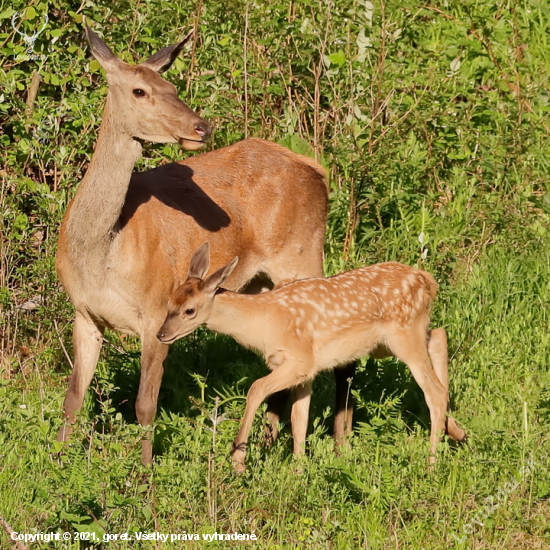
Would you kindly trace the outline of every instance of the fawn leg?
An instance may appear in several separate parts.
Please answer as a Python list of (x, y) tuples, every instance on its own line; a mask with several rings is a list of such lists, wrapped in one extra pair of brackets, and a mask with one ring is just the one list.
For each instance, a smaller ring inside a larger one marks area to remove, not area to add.
[(334, 374), (336, 382), (336, 407), (334, 423), (334, 436), (336, 449), (346, 443), (347, 437), (351, 433), (352, 425), (354, 401), (351, 392), (352, 381), (355, 375), (356, 367), (356, 361), (335, 369)]
[(294, 446), (294, 455), (302, 455), (305, 451), (305, 443), (307, 432), (312, 386), (313, 380), (307, 380), (304, 383), (293, 388), (292, 392), (293, 398), (293, 402), (291, 414), (291, 422)]
[(246, 444), (252, 425), (255, 414), (261, 403), (270, 395), (278, 391), (292, 387), (301, 382), (307, 380), (307, 373), (300, 372), (299, 368), (294, 361), (285, 360), (281, 363), (276, 370), (272, 372), (268, 375), (254, 382), (249, 389), (245, 411), (239, 431), (234, 441), (231, 454), (236, 472), (243, 472), (245, 469), (244, 461), (246, 456)]
[(278, 435), (278, 424), (280, 421), (281, 415), (289, 396), (289, 391), (284, 391), (277, 392), (267, 398), (267, 415), (270, 426), (266, 428), (267, 441), (270, 446), (275, 441)]
[[(448, 391), (448, 357), (447, 338), (446, 331), (442, 328), (437, 328), (428, 332), (428, 352), (435, 372), (443, 387)], [(452, 439), (458, 441), (463, 441), (466, 437), (466, 432), (460, 428), (452, 417), (448, 416), (446, 423), (446, 433)], [(450, 405), (448, 401), (447, 408), (447, 412), (450, 412)]]
[(426, 344), (426, 333), (416, 325), (410, 329), (400, 331), (392, 334), (388, 341), (390, 348), (397, 358), (404, 362), (410, 369), (413, 376), (423, 392), (430, 412), (431, 427), (430, 444), (430, 452), (429, 463), (434, 463), (437, 444), (441, 438), (441, 434), (445, 433), (446, 421), (446, 412), (448, 400), (448, 392), (440, 381), (431, 365)]

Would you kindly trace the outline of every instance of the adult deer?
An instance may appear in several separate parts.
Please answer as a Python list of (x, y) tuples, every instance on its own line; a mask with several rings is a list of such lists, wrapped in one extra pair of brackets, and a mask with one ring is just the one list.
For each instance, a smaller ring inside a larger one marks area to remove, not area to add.
[[(85, 26), (91, 51), (104, 69), (110, 86), (94, 156), (62, 223), (56, 263), (57, 272), (76, 310), (73, 333), (74, 365), (64, 405), (65, 422), (58, 433), (58, 440), (66, 440), (76, 413), (81, 407), (97, 363), (105, 328), (139, 335), (142, 343), (141, 376), (136, 405), (137, 420), (145, 427), (153, 422), (167, 349), (155, 336), (166, 315), (169, 295), (182, 283), (193, 252), (205, 240), (211, 241), (214, 264), (222, 265), (238, 254), (242, 260), (227, 282), (228, 289), (241, 290), (258, 272), (267, 275), (274, 283), (322, 275), (322, 260), (328, 196), (325, 171), (315, 162), (272, 143), (254, 138), (222, 149), (140, 173), (131, 173), (142, 152), (141, 140), (166, 143), (180, 142), (187, 150), (199, 149), (212, 131), (209, 124), (189, 109), (178, 97), (175, 87), (158, 74), (167, 70), (188, 39), (163, 49), (136, 67), (122, 62), (95, 33)], [(336, 436), (343, 435), (348, 371), (342, 370), (338, 387), (344, 396), (338, 400), (341, 410), (336, 419)], [(152, 461), (151, 441), (147, 438), (142, 441), (142, 462)], [(278, 412), (274, 406), (270, 417), (275, 434)]]
[(437, 291), (437, 284), (430, 274), (395, 262), (383, 263), (357, 269), (328, 278), (316, 278), (291, 282), (270, 292), (254, 296), (240, 295), (220, 288), (238, 265), (238, 257), (205, 279), (210, 263), (209, 246), (206, 242), (193, 254), (186, 282), (173, 293), (168, 304), (168, 314), (157, 335), (161, 342), (170, 343), (190, 333), (203, 324), (215, 331), (230, 335), (245, 346), (258, 350), (265, 358), (271, 373), (253, 383), (248, 393), (245, 414), (233, 446), (232, 455), (237, 471), (244, 471), (245, 448), (255, 414), (262, 401), (275, 392), (294, 387), (297, 398), (293, 406), (292, 415), (295, 454), (303, 454), (307, 428), (312, 382), (317, 373), (371, 354), (381, 358), (391, 354), (407, 364), (425, 396), (431, 417), (430, 462), (434, 463), (436, 448), (441, 433), (447, 432), (453, 439), (463, 441), (465, 433), (447, 413), (448, 403), (448, 382), (439, 379), (430, 362), (428, 346), (429, 311)]

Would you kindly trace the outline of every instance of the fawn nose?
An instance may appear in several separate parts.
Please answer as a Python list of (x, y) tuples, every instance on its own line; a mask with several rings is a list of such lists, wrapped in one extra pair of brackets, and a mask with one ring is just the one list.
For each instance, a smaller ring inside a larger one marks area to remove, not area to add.
[(156, 336), (157, 336), (158, 340), (162, 342), (166, 335), (166, 331), (161, 328), (158, 332)]
[(212, 127), (209, 123), (205, 121), (200, 121), (202, 122), (196, 123), (194, 127), (195, 131), (203, 141), (207, 140), (210, 136), (212, 131)]

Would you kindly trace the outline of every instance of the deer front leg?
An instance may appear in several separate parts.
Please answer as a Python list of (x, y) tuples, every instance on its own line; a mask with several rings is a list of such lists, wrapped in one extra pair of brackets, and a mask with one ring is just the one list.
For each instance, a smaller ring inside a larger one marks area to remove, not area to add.
[[(163, 373), (163, 363), (168, 351), (168, 346), (160, 343), (155, 335), (155, 331), (147, 331), (142, 338), (141, 369), (140, 381), (138, 394), (136, 402), (136, 414), (140, 425), (144, 427), (151, 426), (154, 420), (157, 409), (158, 396)], [(145, 465), (152, 463), (152, 447), (151, 434), (149, 433), (142, 441), (142, 463)]]
[(351, 433), (352, 425), (354, 401), (351, 392), (351, 386), (356, 370), (356, 363), (352, 362), (342, 367), (336, 368), (334, 372), (336, 383), (336, 407), (334, 423), (334, 433), (335, 445), (336, 451), (341, 446), (347, 442), (347, 436)]
[(81, 409), (85, 395), (94, 373), (98, 360), (103, 338), (103, 327), (99, 327), (87, 314), (76, 311), (73, 329), (73, 340), (74, 362), (73, 369), (63, 407), (64, 413), (64, 422), (58, 432), (57, 441), (67, 441), (72, 431), (71, 425), (74, 421), (76, 412)]

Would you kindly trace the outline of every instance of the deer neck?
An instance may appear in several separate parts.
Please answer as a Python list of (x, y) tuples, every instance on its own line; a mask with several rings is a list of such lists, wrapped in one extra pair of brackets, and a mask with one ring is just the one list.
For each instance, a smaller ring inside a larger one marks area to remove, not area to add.
[(117, 116), (111, 106), (110, 98), (108, 94), (104, 113), (95, 150), (88, 169), (77, 191), (66, 220), (66, 233), (70, 244), (69, 252), (76, 263), (93, 262), (97, 268), (97, 262), (105, 258), (116, 233), (115, 229), (123, 206), (134, 166), (141, 155), (141, 144), (121, 130), (124, 120)]
[(257, 296), (244, 295), (226, 291), (215, 296), (212, 312), (206, 324), (208, 328), (217, 332), (229, 335), (246, 347), (253, 348), (265, 353), (266, 349), (265, 334), (263, 327), (264, 316), (261, 308), (255, 303)]

